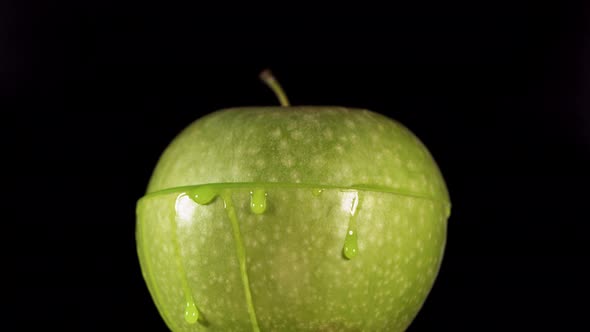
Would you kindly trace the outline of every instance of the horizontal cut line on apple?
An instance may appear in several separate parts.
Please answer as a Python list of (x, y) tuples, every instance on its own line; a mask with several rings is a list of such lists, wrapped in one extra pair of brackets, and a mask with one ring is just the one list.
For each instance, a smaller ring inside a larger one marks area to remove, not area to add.
[(142, 200), (167, 194), (176, 193), (180, 193), (194, 190), (198, 188), (208, 188), (213, 189), (217, 192), (230, 189), (276, 189), (280, 188), (291, 189), (303, 188), (312, 190), (313, 189), (329, 190), (352, 191), (378, 192), (429, 200), (445, 204), (450, 208), (450, 202), (439, 200), (419, 193), (372, 185), (365, 185), (361, 184), (348, 186), (329, 185), (323, 184), (295, 183), (267, 182), (223, 182), (221, 183), (214, 183), (186, 186), (174, 187), (148, 193), (139, 199)]

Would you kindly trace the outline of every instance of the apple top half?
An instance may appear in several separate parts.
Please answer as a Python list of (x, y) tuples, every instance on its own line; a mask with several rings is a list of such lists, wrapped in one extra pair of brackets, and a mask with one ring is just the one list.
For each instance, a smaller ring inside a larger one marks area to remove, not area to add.
[(448, 192), (443, 178), (435, 161), (427, 149), (415, 135), (401, 124), (380, 114), (368, 110), (329, 106), (301, 106), (297, 107), (247, 107), (226, 109), (214, 112), (195, 121), (176, 137), (161, 156), (148, 187), (148, 193), (177, 187), (217, 183), (301, 184), (319, 188), (324, 186), (378, 190), (430, 198), (449, 203)]

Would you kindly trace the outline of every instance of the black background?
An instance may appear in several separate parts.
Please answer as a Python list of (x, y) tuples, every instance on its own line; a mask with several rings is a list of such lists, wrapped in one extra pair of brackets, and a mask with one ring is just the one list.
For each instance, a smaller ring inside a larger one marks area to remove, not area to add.
[(368, 108), (399, 120), (415, 132), (430, 149), (445, 176), (453, 204), (444, 262), (436, 284), (410, 331), (575, 330), (587, 325), (587, 215), (590, 159), (590, 25), (586, 22), (587, 8), (571, 6), (477, 8), (461, 6), (391, 9), (375, 16), (358, 9), (356, 16), (333, 9), (313, 17), (294, 14), (302, 8), (285, 6), (281, 13), (269, 14), (235, 8), (206, 13), (199, 9), (137, 3), (115, 4), (90, 2), (83, 4), (3, 5), (1, 26), (0, 83), (4, 186), (8, 188), (2, 232), (8, 312), (0, 323), (24, 331), (39, 327), (83, 331), (165, 331), (140, 274), (134, 243), (134, 203), (142, 195), (160, 153), (179, 131), (201, 115), (224, 107), (277, 104), (273, 94), (257, 80), (259, 71), (270, 66), (295, 104), (333, 104)]

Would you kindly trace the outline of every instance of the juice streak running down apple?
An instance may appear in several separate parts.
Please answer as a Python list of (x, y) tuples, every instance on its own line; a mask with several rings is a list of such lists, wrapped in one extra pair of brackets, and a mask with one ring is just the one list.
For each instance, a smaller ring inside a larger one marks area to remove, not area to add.
[[(227, 215), (231, 222), (236, 249), (243, 286), (246, 299), (248, 312), (253, 332), (260, 332), (252, 299), (249, 280), (246, 268), (246, 255), (243, 243), (238, 220), (234, 207), (232, 195), (231, 191), (225, 191), (221, 193), (223, 199), (225, 208)], [(259, 206), (257, 203), (257, 212)], [(254, 195), (259, 196), (260, 194)]]
[(359, 208), (359, 199), (358, 192), (354, 192), (352, 199), (350, 211), (351, 215), (349, 223), (344, 242), (343, 251), (343, 255), (348, 259), (352, 259), (357, 256), (358, 250), (357, 228), (356, 226), (356, 215)]
[[(196, 323), (199, 317), (199, 313), (197, 308), (193, 297), (192, 292), (188, 283), (186, 274), (182, 260), (182, 256), (180, 252), (180, 247), (177, 236), (173, 236), (174, 248), (178, 273), (181, 278), (182, 286), (185, 298), (186, 305), (185, 308), (185, 319), (188, 323), (192, 324)], [(175, 219), (171, 219), (171, 226), (173, 234), (177, 234), (177, 218), (173, 218)], [(179, 209), (179, 203), (181, 198), (187, 194), (183, 193), (178, 198), (176, 202), (175, 209), (177, 212)]]

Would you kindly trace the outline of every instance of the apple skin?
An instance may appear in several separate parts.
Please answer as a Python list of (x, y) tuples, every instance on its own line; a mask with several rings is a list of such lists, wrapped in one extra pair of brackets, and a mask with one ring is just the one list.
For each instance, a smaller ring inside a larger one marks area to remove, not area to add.
[(420, 193), (445, 202), (450, 202), (445, 183), (433, 158), (420, 140), (401, 124), (382, 115), (366, 110), (337, 107), (320, 107), (300, 106), (296, 107), (249, 107), (229, 109), (212, 113), (194, 122), (177, 137), (164, 152), (157, 165), (148, 187), (148, 193), (175, 187), (212, 183), (260, 182), (287, 183), (304, 183), (316, 185), (333, 185), (347, 187), (361, 184), (370, 186), (390, 188), (397, 191)]
[[(398, 122), (368, 110), (309, 106), (305, 107), (245, 107), (218, 111), (195, 121), (172, 142), (160, 159), (149, 184), (147, 195), (137, 203), (137, 248), (143, 275), (155, 303), (170, 329), (177, 331), (404, 331), (417, 314), (432, 287), (442, 260), (446, 239), (446, 226), (450, 211), (450, 202), (445, 183), (433, 158), (418, 138)], [(358, 254), (350, 260), (343, 257), (343, 244), (353, 219), (358, 240)], [(187, 289), (198, 308), (200, 318), (194, 325), (185, 320)], [(262, 213), (252, 213), (251, 191), (264, 190), (267, 205)], [(197, 203), (194, 192), (213, 192), (210, 201)]]

